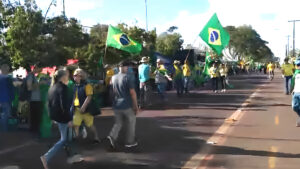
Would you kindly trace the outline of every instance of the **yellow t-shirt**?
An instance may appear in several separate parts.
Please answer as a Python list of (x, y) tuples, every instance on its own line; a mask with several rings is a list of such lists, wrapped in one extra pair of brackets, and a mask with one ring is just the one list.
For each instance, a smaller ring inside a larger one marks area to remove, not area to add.
[(213, 67), (212, 66), (209, 70), (209, 71), (211, 78), (215, 78), (218, 77), (218, 69)]
[(274, 69), (274, 68), (273, 64), (269, 64), (268, 63), (267, 68), (269, 71), (273, 71)]
[(115, 72), (114, 71), (113, 69), (108, 69), (106, 72), (106, 76), (105, 81), (106, 85), (109, 85), (110, 83), (110, 81)]
[[(89, 84), (88, 83), (85, 87), (85, 92), (86, 96), (90, 96), (93, 95), (93, 87)], [(75, 107), (79, 107), (80, 105), (79, 99), (78, 96), (78, 92), (77, 90), (75, 94), (74, 105)]]
[(183, 66), (183, 75), (187, 77), (191, 76), (191, 71), (189, 65), (185, 64)]
[(227, 73), (228, 71), (226, 67), (225, 68), (221, 67), (219, 70), (220, 74), (220, 76), (227, 76)]
[(283, 72), (284, 76), (292, 76), (293, 74), (294, 67), (293, 64), (287, 63), (289, 64), (283, 64), (282, 67)]

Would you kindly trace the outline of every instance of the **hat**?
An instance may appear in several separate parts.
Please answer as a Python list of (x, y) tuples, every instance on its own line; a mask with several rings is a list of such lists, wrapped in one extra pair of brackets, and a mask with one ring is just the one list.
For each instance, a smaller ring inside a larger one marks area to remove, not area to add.
[(180, 64), (181, 62), (177, 60), (176, 61), (175, 59), (173, 64)]
[(157, 61), (155, 62), (159, 63), (163, 63), (161, 59), (157, 59)]
[(300, 66), (300, 58), (297, 58), (295, 61), (295, 65)]
[(149, 57), (142, 57), (141, 61), (139, 62), (144, 63), (149, 62)]

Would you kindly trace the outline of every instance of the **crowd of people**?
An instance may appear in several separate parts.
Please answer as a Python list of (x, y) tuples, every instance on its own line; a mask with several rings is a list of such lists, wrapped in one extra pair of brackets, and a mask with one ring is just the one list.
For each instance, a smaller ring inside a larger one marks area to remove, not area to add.
[[(114, 67), (106, 65), (106, 76), (102, 82), (98, 81), (95, 86), (88, 81), (87, 73), (83, 70), (79, 68), (73, 71), (65, 67), (58, 68), (52, 76), (40, 74), (41, 70), (38, 66), (34, 66), (28, 69), (25, 79), (16, 78), (12, 78), (8, 65), (1, 65), (0, 84), (1, 131), (8, 131), (10, 124), (10, 120), (14, 117), (18, 117), (20, 122), (29, 123), (29, 130), (33, 133), (35, 137), (50, 137), (53, 124), (56, 124), (60, 133), (60, 140), (41, 157), (44, 168), (48, 169), (48, 164), (58, 151), (64, 148), (67, 150), (70, 162), (75, 162), (83, 160), (74, 146), (74, 141), (80, 137), (87, 138), (87, 133), (86, 128), (90, 130), (93, 136), (93, 143), (97, 144), (103, 141), (107, 143), (110, 148), (115, 149), (119, 134), (123, 125), (126, 126), (126, 138), (125, 147), (131, 149), (138, 145), (135, 136), (136, 115), (140, 110), (152, 104), (152, 94), (156, 92), (163, 103), (167, 102), (166, 92), (167, 88), (174, 87), (179, 98), (190, 92), (191, 83), (197, 79), (206, 80), (211, 78), (212, 84), (211, 88), (214, 93), (225, 92), (228, 85), (228, 77), (229, 67), (224, 63), (215, 62), (208, 69), (208, 75), (203, 74), (204, 69), (196, 65), (193, 69), (187, 60), (183, 61), (175, 60), (171, 68), (166, 66), (161, 58), (156, 60), (156, 66), (151, 66), (149, 57), (143, 57), (135, 70), (132, 62), (128, 61), (123, 61)], [(114, 112), (115, 122), (109, 134), (106, 138), (101, 140), (98, 135), (97, 129), (94, 124), (94, 118), (101, 113), (100, 105), (98, 97), (107, 97), (102, 100), (111, 100), (111, 105)], [(105, 85), (107, 90), (106, 94), (99, 96), (96, 89), (101, 85)], [(289, 72), (285, 72), (286, 77), (290, 76)], [(221, 87), (219, 90), (219, 83)]]

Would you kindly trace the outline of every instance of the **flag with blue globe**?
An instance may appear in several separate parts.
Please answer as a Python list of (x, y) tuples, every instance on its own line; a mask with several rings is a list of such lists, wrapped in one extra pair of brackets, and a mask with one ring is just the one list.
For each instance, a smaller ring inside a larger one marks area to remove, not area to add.
[(106, 45), (108, 47), (113, 47), (133, 54), (138, 54), (140, 53), (142, 49), (142, 45), (139, 43), (133, 40), (124, 33), (118, 28), (117, 27), (109, 26), (107, 38)]
[(200, 33), (199, 35), (202, 39), (205, 42), (219, 55), (221, 54), (223, 49), (228, 45), (230, 40), (230, 36), (229, 34), (223, 27), (220, 23), (218, 18), (216, 14), (214, 14), (210, 20), (208, 22)]

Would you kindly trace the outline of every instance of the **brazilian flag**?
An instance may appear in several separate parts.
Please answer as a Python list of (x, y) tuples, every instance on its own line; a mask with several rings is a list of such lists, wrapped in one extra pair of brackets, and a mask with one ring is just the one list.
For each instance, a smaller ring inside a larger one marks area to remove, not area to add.
[(135, 41), (130, 38), (118, 28), (111, 26), (109, 26), (108, 31), (107, 39), (106, 44), (107, 47), (111, 47), (119, 49), (133, 54), (138, 54), (140, 53), (142, 49), (142, 45), (139, 43)]
[(215, 13), (208, 22), (203, 29), (199, 35), (202, 39), (204, 41), (219, 55), (221, 54), (223, 49), (228, 45), (230, 40), (230, 36), (229, 34), (223, 27), (220, 23), (216, 13)]

